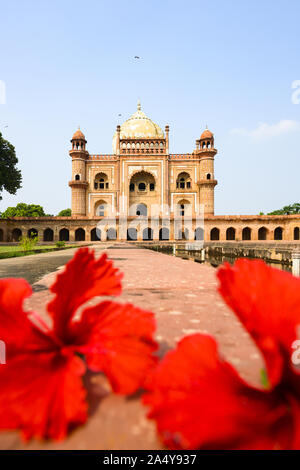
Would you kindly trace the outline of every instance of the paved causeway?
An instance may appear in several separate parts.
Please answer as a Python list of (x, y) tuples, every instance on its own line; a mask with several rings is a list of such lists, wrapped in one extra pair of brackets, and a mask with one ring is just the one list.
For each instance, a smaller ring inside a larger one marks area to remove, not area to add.
[[(123, 293), (117, 300), (121, 302), (131, 302), (141, 307), (155, 312), (157, 321), (157, 339), (160, 344), (160, 354), (162, 355), (185, 335), (197, 332), (207, 333), (215, 336), (219, 343), (221, 352), (241, 373), (246, 379), (255, 383), (259, 377), (259, 372), (262, 366), (261, 359), (254, 345), (233, 314), (224, 303), (217, 292), (216, 270), (212, 267), (142, 248), (127, 243), (101, 244), (93, 246), (99, 256), (105, 247), (110, 259), (124, 272)], [(111, 394), (106, 379), (99, 375), (93, 377), (89, 385), (91, 408), (91, 416), (87, 424), (74, 432), (62, 443), (50, 443), (40, 444), (33, 441), (24, 447), (15, 433), (0, 434), (0, 449), (39, 449), (160, 449), (161, 445), (157, 439), (153, 424), (145, 419), (145, 410), (137, 399), (127, 399)], [(37, 259), (29, 261), (28, 268), (40, 260), (55, 269), (64, 264), (72, 255), (68, 249), (68, 254), (64, 252), (7, 260), (6, 265), (11, 270), (15, 260), (15, 269), (20, 270), (20, 260)], [(37, 280), (34, 293), (30, 303), (40, 312), (50, 296), (46, 288), (50, 285), (55, 274), (51, 274)], [(0, 260), (0, 276), (3, 275), (3, 264)], [(99, 404), (99, 395), (102, 399)]]

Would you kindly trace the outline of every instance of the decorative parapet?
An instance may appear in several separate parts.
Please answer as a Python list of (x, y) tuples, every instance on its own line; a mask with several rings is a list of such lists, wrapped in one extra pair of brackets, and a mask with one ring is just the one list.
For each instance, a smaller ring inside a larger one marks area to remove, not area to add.
[(136, 154), (137, 155), (151, 154), (155, 155), (160, 154), (166, 154), (166, 139), (157, 138), (159, 139), (151, 138), (152, 139), (146, 138), (134, 138), (132, 139), (129, 138), (125, 139), (120, 139), (120, 155)]

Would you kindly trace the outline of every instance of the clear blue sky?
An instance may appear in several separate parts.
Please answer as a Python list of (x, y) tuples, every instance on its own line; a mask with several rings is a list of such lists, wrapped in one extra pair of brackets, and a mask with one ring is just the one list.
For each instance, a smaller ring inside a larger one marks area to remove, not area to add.
[[(191, 152), (206, 124), (215, 133), (215, 144), (219, 151), (215, 162), (216, 176), (219, 182), (216, 191), (216, 214), (257, 214), (260, 210), (270, 211), (289, 203), (300, 202), (300, 106), (292, 103), (292, 82), (300, 79), (300, 38), (299, 28), (300, 0), (208, 0), (149, 0), (112, 1), (42, 0), (0, 0), (1, 21), (0, 38), (1, 47), (0, 78), (6, 85), (6, 104), (0, 104), (0, 131), (15, 145), (23, 178), (23, 187), (14, 197), (4, 192), (0, 210), (20, 202), (42, 204), (47, 212), (55, 214), (60, 210), (70, 206), (70, 189), (67, 184), (71, 174), (71, 162), (68, 153), (73, 132), (80, 125), (88, 140), (88, 150), (92, 153), (112, 153), (111, 143), (120, 112), (124, 121), (135, 111), (137, 99), (141, 99), (143, 111), (161, 126), (170, 125), (171, 153)], [(141, 61), (134, 60), (135, 55), (141, 56)]]

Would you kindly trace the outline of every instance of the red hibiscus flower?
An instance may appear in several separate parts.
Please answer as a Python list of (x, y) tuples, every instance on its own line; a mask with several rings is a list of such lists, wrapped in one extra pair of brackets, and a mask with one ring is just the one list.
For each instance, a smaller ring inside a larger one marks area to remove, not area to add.
[(0, 280), (0, 338), (6, 344), (6, 365), (0, 365), (0, 430), (21, 429), (23, 437), (27, 439), (32, 437), (61, 439), (65, 437), (69, 429), (86, 421), (88, 408), (85, 389), (82, 383), (82, 377), (88, 368), (93, 371), (101, 371), (106, 374), (115, 392), (123, 394), (130, 394), (137, 390), (143, 383), (145, 376), (155, 361), (152, 354), (156, 347), (153, 337), (155, 326), (153, 314), (128, 304), (120, 304), (110, 301), (105, 301), (93, 306), (87, 306), (74, 318), (78, 309), (95, 296), (119, 295), (121, 291), (121, 276), (104, 254), (96, 261), (93, 251), (83, 248), (78, 250), (51, 287), (54, 297), (47, 307), (48, 312), (52, 320), (52, 328), (48, 327), (36, 313), (23, 311), (23, 300), (31, 294), (31, 288), (24, 279), (8, 279)]
[(166, 445), (174, 449), (300, 449), (300, 372), (292, 363), (293, 343), (297, 337), (297, 328), (300, 323), (300, 279), (294, 277), (290, 274), (267, 266), (263, 261), (240, 259), (231, 267), (227, 262), (218, 272), (221, 294), (254, 339), (265, 359), (266, 371), (262, 371), (262, 385), (259, 389), (245, 383), (232, 366), (220, 357), (215, 340), (209, 336), (197, 334), (184, 338), (173, 351), (169, 352), (153, 372), (147, 384), (148, 392), (143, 401), (150, 407), (149, 417), (156, 420), (158, 430)]

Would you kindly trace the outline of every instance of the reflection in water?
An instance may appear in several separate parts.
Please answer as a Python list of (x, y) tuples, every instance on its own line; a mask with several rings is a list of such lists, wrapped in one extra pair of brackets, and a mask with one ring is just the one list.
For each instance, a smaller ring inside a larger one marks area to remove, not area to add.
[[(215, 257), (211, 256), (207, 253), (205, 253), (205, 260), (201, 255), (201, 251), (191, 251), (185, 250), (182, 245), (175, 249), (173, 245), (148, 245), (147, 248), (174, 256), (179, 257), (186, 260), (192, 260), (199, 263), (208, 265), (212, 266), (216, 268), (221, 265), (225, 262), (232, 264), (236, 261), (236, 257), (221, 256)], [(277, 263), (264, 260), (269, 266), (286, 271), (292, 272), (292, 267), (284, 263), (277, 262)]]

